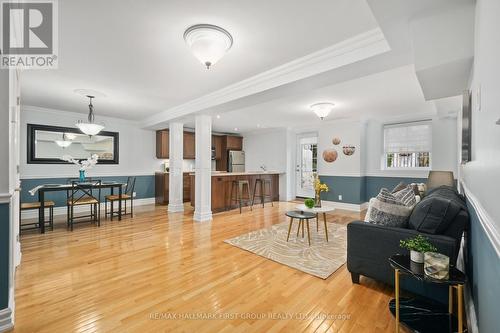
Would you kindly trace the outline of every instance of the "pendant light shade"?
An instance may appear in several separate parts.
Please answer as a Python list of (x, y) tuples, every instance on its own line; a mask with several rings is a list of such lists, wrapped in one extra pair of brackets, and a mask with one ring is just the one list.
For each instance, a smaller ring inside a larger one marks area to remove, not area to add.
[(62, 138), (62, 140), (55, 140), (55, 143), (60, 147), (64, 149), (65, 148), (69, 147), (72, 143), (72, 139), (67, 136), (66, 133), (63, 133)]
[(87, 122), (81, 121), (78, 122), (74, 125), (82, 131), (82, 133), (92, 136), (97, 134), (102, 130), (104, 129), (104, 125), (102, 124), (95, 123), (94, 108), (92, 102), (92, 98), (93, 100), (94, 96), (88, 95), (89, 100), (89, 111), (88, 120)]
[(185, 32), (184, 37), (185, 41), (190, 48), (194, 56), (209, 69), (214, 64), (222, 58), (225, 54), (232, 47), (233, 41), (231, 34), (224, 29), (215, 25), (205, 24), (200, 24), (189, 27)]
[(332, 110), (335, 104), (331, 103), (321, 102), (323, 103), (317, 103), (310, 106), (310, 109), (322, 120), (329, 115), (329, 114)]

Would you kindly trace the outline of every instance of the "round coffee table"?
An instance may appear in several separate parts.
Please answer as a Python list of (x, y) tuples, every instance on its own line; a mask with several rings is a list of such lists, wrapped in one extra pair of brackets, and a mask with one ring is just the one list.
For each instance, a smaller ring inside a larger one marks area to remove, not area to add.
[(315, 207), (309, 208), (304, 205), (306, 204), (300, 204), (296, 206), (296, 209), (302, 212), (306, 212), (313, 213), (316, 215), (316, 219), (317, 233), (319, 230), (319, 221), (318, 217), (320, 213), (323, 215), (324, 226), (326, 239), (327, 243), (329, 241), (328, 234), (328, 230), (326, 217), (326, 213), (330, 213), (334, 211), (335, 211), (335, 207), (333, 205), (326, 203), (323, 202), (321, 207)]
[(304, 220), (306, 223), (309, 246), (311, 244), (310, 237), (309, 219), (311, 219), (316, 218), (316, 214), (310, 212), (298, 211), (288, 211), (287, 213), (286, 211), (286, 216), (290, 217), (290, 221), (288, 233), (287, 238), (287, 242), (288, 242), (293, 222), (294, 219), (298, 219), (299, 223), (297, 231), (297, 238), (299, 234), (299, 232), (302, 228), (302, 237), (304, 237)]

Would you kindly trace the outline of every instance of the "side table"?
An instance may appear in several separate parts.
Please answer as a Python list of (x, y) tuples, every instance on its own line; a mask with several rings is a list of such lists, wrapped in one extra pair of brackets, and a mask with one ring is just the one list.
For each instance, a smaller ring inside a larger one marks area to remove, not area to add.
[[(423, 265), (411, 262), (408, 255), (398, 255), (390, 256), (389, 262), (395, 273), (395, 298), (389, 302), (389, 308), (396, 320), (396, 332), (399, 332), (400, 322), (414, 332), (455, 332), (462, 333), (467, 332), (463, 322), (463, 287), (467, 280), (466, 275), (455, 267), (450, 267), (448, 279), (438, 280), (425, 275)], [(447, 285), (449, 292), (449, 301), (448, 308), (439, 303), (422, 297), (418, 297), (411, 299), (400, 299), (400, 276), (405, 275), (410, 277), (427, 283)], [(456, 290), (457, 306), (457, 315), (453, 315), (453, 290)]]

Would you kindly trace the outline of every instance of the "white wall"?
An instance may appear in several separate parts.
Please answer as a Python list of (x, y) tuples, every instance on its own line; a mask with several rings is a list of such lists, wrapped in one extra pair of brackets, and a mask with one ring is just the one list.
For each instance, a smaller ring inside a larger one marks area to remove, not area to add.
[[(388, 123), (429, 119), (429, 117), (413, 118), (405, 120), (400, 118), (396, 121), (388, 119), (386, 120), (369, 120), (366, 125), (365, 154), (365, 158), (366, 176), (405, 177), (427, 178), (429, 171), (411, 170), (385, 170), (382, 168), (383, 146), (383, 124)], [(457, 155), (457, 118), (444, 118), (440, 119), (435, 116), (432, 120), (432, 147), (431, 168), (434, 170), (446, 170), (453, 171), (457, 178), (458, 153)]]
[(290, 187), (287, 177), (287, 156), (289, 155), (288, 138), (288, 133), (286, 129), (271, 129), (252, 132), (243, 134), (243, 149), (245, 152), (245, 171), (262, 171), (260, 167), (263, 166), (269, 171), (276, 171), (282, 173), (280, 177), (280, 200), (286, 200), (290, 195), (286, 193)]
[(9, 133), (10, 124), (9, 115), (10, 110), (9, 103), (9, 70), (0, 70), (0, 122), (1, 126), (0, 131), (0, 154), (2, 161), (0, 164), (0, 194), (6, 194), (10, 192), (10, 188), (9, 181), (10, 177), (9, 170), (9, 140), (10, 142)]
[[(318, 131), (318, 174), (325, 176), (360, 176), (362, 169), (361, 164), (363, 147), (361, 145), (363, 123), (356, 121), (331, 121), (322, 123)], [(331, 148), (335, 149), (338, 154), (337, 159), (331, 163), (325, 162), (322, 156), (324, 151)], [(343, 150), (343, 145), (355, 146), (356, 151), (353, 155), (349, 156), (344, 155)], [(339, 145), (334, 145), (332, 141), (335, 136), (342, 140)]]
[[(500, 126), (494, 123), (500, 119), (500, 22), (498, 18), (500, 14), (500, 2), (496, 0), (479, 0), (476, 7), (475, 46), (474, 66), (471, 84), (473, 109), (472, 114), (472, 145), (473, 161), (464, 166), (462, 170), (462, 177), (466, 185), (486, 210), (496, 224), (496, 232), (500, 235), (500, 206), (498, 202), (498, 193), (500, 186)], [(481, 94), (479, 103), (478, 95), (479, 87)]]
[[(136, 123), (114, 118), (102, 117), (97, 114), (96, 119), (104, 122), (106, 126), (105, 130), (119, 132), (119, 165), (99, 165), (88, 171), (88, 176), (118, 176), (141, 175), (152, 175), (159, 170), (163, 160), (156, 159), (155, 154), (156, 140), (154, 131), (141, 129)], [(73, 127), (77, 120), (86, 119), (86, 114), (67, 112), (30, 107), (26, 106), (21, 109), (21, 160), (20, 171), (22, 179), (60, 177), (76, 177), (79, 169), (73, 165), (67, 165), (27, 164), (27, 123), (47, 125)]]

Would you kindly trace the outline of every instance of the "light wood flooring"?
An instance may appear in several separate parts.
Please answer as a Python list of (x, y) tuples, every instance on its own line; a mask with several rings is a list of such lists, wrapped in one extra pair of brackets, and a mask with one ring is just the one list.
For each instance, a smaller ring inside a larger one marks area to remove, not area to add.
[[(21, 236), (22, 262), (16, 273), (16, 319), (14, 332), (239, 332), (393, 332), (395, 323), (387, 307), (393, 291), (390, 287), (362, 277), (360, 285), (353, 285), (345, 265), (327, 279), (323, 280), (226, 244), (224, 240), (248, 232), (286, 221), (285, 211), (293, 208), (295, 204), (282, 202), (263, 208), (256, 206), (252, 212), (247, 209), (240, 215), (236, 210), (215, 215), (212, 223), (195, 223), (192, 219), (192, 210), (187, 205), (185, 213), (167, 214), (165, 206), (151, 206), (137, 207), (135, 217), (116, 221), (104, 220), (99, 228), (90, 224), (76, 225), (74, 232), (67, 231), (62, 217), (58, 217), (54, 230), (42, 235), (35, 233)], [(339, 211), (328, 216), (329, 222), (344, 224), (359, 218), (359, 214)]]

